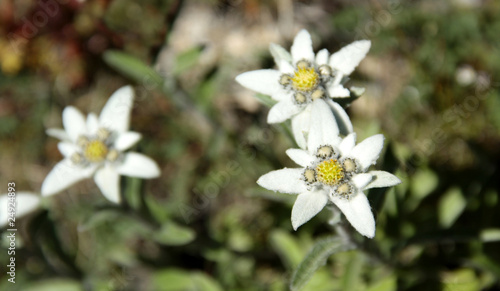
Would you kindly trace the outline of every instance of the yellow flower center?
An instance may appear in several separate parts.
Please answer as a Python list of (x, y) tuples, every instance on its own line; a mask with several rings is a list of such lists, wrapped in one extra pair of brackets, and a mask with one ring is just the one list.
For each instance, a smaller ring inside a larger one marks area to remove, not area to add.
[(107, 155), (108, 151), (108, 148), (102, 141), (98, 140), (89, 141), (85, 148), (84, 153), (86, 159), (91, 162), (99, 162), (105, 159)]
[(319, 164), (316, 168), (317, 176), (317, 180), (322, 183), (331, 186), (337, 185), (344, 177), (344, 170), (340, 163), (335, 159), (329, 159)]
[(313, 90), (318, 85), (319, 81), (319, 75), (315, 72), (314, 68), (307, 68), (301, 67), (295, 72), (293, 77), (292, 80), (292, 85), (295, 90), (304, 91), (308, 92), (309, 91)]

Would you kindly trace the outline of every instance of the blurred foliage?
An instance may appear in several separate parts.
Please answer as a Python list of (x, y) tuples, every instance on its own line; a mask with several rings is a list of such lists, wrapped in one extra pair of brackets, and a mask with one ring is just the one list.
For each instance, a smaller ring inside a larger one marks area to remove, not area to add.
[[(4, 262), (8, 262), (6, 235), (2, 233), (0, 290), (288, 290), (294, 271), (320, 239), (335, 233), (326, 225), (327, 211), (294, 232), (291, 227), (290, 212), (294, 197), (260, 189), (255, 182), (260, 175), (284, 166), (294, 167), (283, 151), (295, 145), (288, 139), (286, 127), (266, 125), (268, 97), (257, 96), (264, 105), (244, 97), (249, 94), (233, 81), (240, 72), (273, 66), (267, 40), (275, 30), (286, 36), (275, 40), (288, 47), (295, 32), (304, 26), (312, 33), (315, 46), (333, 51), (361, 37), (372, 40), (372, 49), (351, 78), (351, 83), (367, 90), (348, 110), (360, 139), (382, 131), (388, 141), (376, 168), (395, 173), (404, 182), (393, 189), (372, 189), (368, 194), (377, 222), (376, 239), (363, 241), (361, 251), (342, 252), (329, 256), (326, 250), (314, 264), (316, 271), (301, 290), (497, 290), (500, 286), (500, 205), (499, 201), (500, 121), (500, 94), (497, 80), (500, 73), (500, 3), (496, 1), (294, 1), (110, 1), (106, 0), (68, 1), (6, 1), (0, 2), (0, 175), (4, 184), (13, 179), (20, 190), (38, 190), (46, 174), (61, 157), (55, 140), (44, 135), (45, 128), (61, 127), (61, 110), (71, 104), (86, 112), (98, 112), (112, 91), (126, 83), (134, 83), (137, 95), (130, 126), (144, 136), (136, 149), (154, 158), (162, 168), (162, 178), (147, 181), (122, 178), (124, 204), (110, 205), (91, 181), (84, 182), (56, 196), (44, 199), (42, 209), (19, 221), (16, 255), (16, 285), (8, 283)], [(50, 16), (42, 26), (36, 16), (43, 12)], [(40, 3), (55, 3), (51, 11)], [(281, 23), (292, 16), (293, 26)], [(182, 23), (190, 29), (184, 33)]]

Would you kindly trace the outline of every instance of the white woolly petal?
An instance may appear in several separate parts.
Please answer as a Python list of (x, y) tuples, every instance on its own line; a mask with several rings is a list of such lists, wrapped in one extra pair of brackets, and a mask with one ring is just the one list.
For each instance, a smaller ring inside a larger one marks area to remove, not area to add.
[(331, 199), (332, 201), (343, 213), (352, 226), (361, 234), (369, 238), (373, 238), (375, 235), (375, 221), (367, 197), (360, 191), (348, 199), (341, 198), (334, 196)]
[(298, 195), (293, 207), (291, 217), (292, 225), (295, 230), (320, 212), (324, 208), (328, 201), (328, 197), (322, 189), (321, 191), (309, 191), (302, 193)]
[(289, 100), (291, 97), (290, 93), (285, 90), (280, 88), (280, 89), (276, 91), (276, 93), (271, 96), (273, 100), (277, 101), (278, 102), (285, 100)]
[(62, 155), (66, 158), (70, 158), (73, 154), (79, 150), (78, 146), (75, 145), (75, 144), (67, 142), (62, 142), (58, 143), (58, 148)]
[(97, 132), (99, 128), (99, 123), (97, 115), (94, 113), (89, 113), (87, 117), (87, 130), (88, 134), (93, 135), (95, 135)]
[(314, 54), (312, 46), (312, 41), (310, 35), (307, 31), (303, 29), (296, 36), (294, 40), (293, 44), (291, 48), (291, 53), (293, 61), (293, 64), (295, 64), (299, 61), (304, 59), (313, 62), (314, 60)]
[(310, 127), (310, 118), (311, 120), (310, 111), (311, 107), (309, 104), (304, 110), (291, 118), (291, 122), (292, 132), (294, 136), (296, 142), (299, 147), (306, 150), (307, 144), (306, 137), (308, 134)]
[(337, 85), (331, 86), (327, 88), (329, 96), (332, 98), (343, 98), (350, 97), (350, 91), (339, 84), (340, 85)]
[(302, 179), (302, 176), (304, 169), (300, 168), (283, 169), (272, 171), (262, 176), (257, 180), (257, 184), (266, 189), (283, 193), (295, 194), (307, 191), (305, 183)]
[(307, 152), (307, 151), (299, 149), (290, 149), (286, 150), (286, 153), (294, 162), (303, 167), (307, 167), (311, 165), (311, 164), (316, 158)]
[(70, 159), (66, 158), (58, 163), (51, 171), (47, 176), (42, 184), (41, 188), (41, 192), (42, 196), (49, 196), (57, 193), (67, 188), (80, 181), (91, 177), (94, 172), (96, 168), (94, 165), (89, 165), (88, 167), (84, 167), (77, 165), (73, 164)]
[(397, 185), (401, 183), (400, 179), (394, 175), (388, 172), (384, 171), (371, 171), (368, 173), (373, 175), (373, 180), (363, 188), (366, 189), (374, 188), (389, 187)]
[(86, 135), (86, 124), (84, 115), (80, 111), (74, 107), (68, 105), (63, 111), (62, 118), (63, 116), (63, 122), (64, 128), (71, 141), (76, 142), (77, 138), (82, 135)]
[(62, 141), (71, 141), (68, 135), (65, 130), (61, 129), (53, 128), (51, 128), (46, 130), (46, 134), (50, 136), (58, 139)]
[[(35, 194), (36, 193), (21, 191), (17, 191), (15, 197), (15, 205), (16, 209), (15, 213), (15, 217), (19, 218), (31, 212), (39, 207), (40, 201), (40, 196)], [(10, 197), (6, 194), (2, 194), (0, 197), (0, 228), (8, 224), (9, 213), (8, 208), (12, 206), (12, 202), (8, 199), (12, 197)]]
[(339, 136), (339, 131), (334, 117), (332, 112), (327, 104), (322, 99), (318, 99), (312, 102), (311, 117), (311, 125), (309, 134), (308, 139), (308, 151), (311, 153), (315, 152), (318, 147), (324, 145), (330, 145), (336, 147), (338, 146), (341, 140)]
[(156, 162), (150, 158), (142, 154), (137, 153), (133, 152), (129, 152), (124, 154), (124, 158), (121, 164), (115, 165), (115, 169), (119, 174), (133, 177), (144, 178), (157, 178), (160, 174), (160, 170)]
[(120, 176), (112, 166), (106, 165), (95, 172), (94, 180), (104, 196), (110, 201), (114, 203), (119, 203), (121, 199), (120, 194), (119, 178)]
[(131, 147), (137, 143), (141, 138), (142, 137), (140, 133), (131, 131), (121, 133), (116, 139), (114, 143), (115, 148), (119, 151), (123, 151), (130, 148)]
[(120, 132), (124, 132), (128, 130), (129, 126), (130, 118), (130, 114), (133, 104), (134, 92), (131, 86), (124, 86), (119, 89), (113, 93), (105, 105), (100, 114), (99, 119), (99, 123), (100, 127), (113, 131)]
[(295, 71), (295, 70), (291, 63), (288, 62), (284, 60), (281, 60), (278, 66), (279, 66), (281, 73), (285, 74), (289, 74), (293, 75)]
[(327, 64), (328, 62), (329, 53), (327, 49), (321, 49), (316, 55), (316, 63), (318, 67), (322, 65)]
[(340, 144), (339, 149), (341, 156), (348, 156), (351, 154), (350, 153), (355, 146), (356, 140), (356, 133), (352, 132), (354, 133), (351, 133), (344, 138)]
[(352, 181), (354, 185), (357, 189), (361, 190), (374, 179), (371, 173), (359, 173), (361, 174), (357, 174), (352, 177)]
[(336, 102), (332, 100), (327, 100), (327, 102), (330, 106), (333, 113), (339, 129), (339, 132), (344, 135), (347, 135), (353, 132), (353, 126), (349, 117), (344, 109), (341, 105)]
[(236, 81), (241, 85), (249, 89), (257, 92), (263, 94), (268, 95), (272, 97), (276, 94), (281, 90), (281, 85), (279, 84), (279, 80), (281, 75), (280, 71), (269, 69), (262, 70), (258, 70), (246, 72), (241, 74), (236, 77)]
[(292, 63), (292, 58), (290, 53), (285, 49), (279, 45), (272, 43), (271, 43), (269, 47), (271, 54), (273, 57), (275, 62), (281, 70), (280, 64), (282, 60), (288, 63)]
[(351, 74), (352, 72), (366, 55), (370, 48), (371, 44), (370, 40), (362, 40), (360, 41), (356, 41), (344, 47), (340, 50), (332, 55), (329, 62), (331, 67), (336, 69), (347, 75)]
[(370, 165), (374, 164), (378, 158), (383, 147), (384, 141), (384, 137), (382, 134), (378, 134), (367, 138), (353, 148), (353, 149), (349, 155), (357, 159), (361, 166), (364, 172)]
[(271, 124), (272, 123), (280, 123), (290, 118), (301, 111), (301, 108), (293, 103), (290, 96), (290, 98), (285, 98), (284, 100), (280, 101), (271, 108), (268, 114), (267, 122)]

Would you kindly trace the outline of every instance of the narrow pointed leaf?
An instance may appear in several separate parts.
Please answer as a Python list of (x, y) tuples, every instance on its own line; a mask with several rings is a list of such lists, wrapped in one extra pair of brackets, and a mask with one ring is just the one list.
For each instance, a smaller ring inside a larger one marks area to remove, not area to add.
[(173, 71), (175, 75), (179, 75), (188, 70), (194, 67), (199, 61), (199, 59), (202, 53), (202, 48), (200, 47), (196, 47), (187, 50), (179, 54), (176, 59), (175, 64), (173, 68)]
[(270, 108), (276, 104), (277, 102), (267, 95), (262, 94), (258, 93), (254, 95), (258, 100), (261, 103), (267, 107)]
[(275, 251), (280, 257), (283, 262), (288, 268), (292, 269), (300, 263), (300, 261), (304, 254), (301, 249), (297, 242), (295, 237), (288, 232), (280, 229), (275, 229), (277, 230), (272, 231), (270, 237), (270, 241), (272, 246)]
[(293, 291), (300, 290), (309, 280), (313, 276), (317, 269), (325, 264), (328, 257), (335, 253), (341, 252), (353, 249), (355, 246), (346, 244), (342, 239), (336, 236), (332, 236), (318, 241), (297, 268), (293, 274), (290, 284), (290, 289)]
[(140, 84), (142, 84), (148, 88), (155, 87), (161, 88), (164, 80), (158, 73), (139, 59), (135, 57), (125, 53), (119, 51), (109, 50), (104, 53), (103, 57), (105, 62), (110, 66), (127, 77), (135, 81)]
[(157, 242), (167, 245), (177, 246), (178, 245), (184, 245), (190, 243), (195, 237), (195, 232), (191, 229), (187, 227), (177, 224), (173, 222), (166, 222), (159, 231), (155, 235), (154, 237)]

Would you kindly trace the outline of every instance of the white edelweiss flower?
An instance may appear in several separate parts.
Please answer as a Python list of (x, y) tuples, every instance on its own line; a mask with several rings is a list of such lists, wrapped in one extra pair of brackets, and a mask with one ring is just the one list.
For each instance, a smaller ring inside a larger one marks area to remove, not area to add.
[(71, 106), (65, 108), (63, 112), (63, 121), (64, 129), (48, 129), (47, 134), (62, 140), (57, 146), (65, 158), (55, 166), (43, 182), (41, 189), (41, 195), (46, 196), (55, 194), (84, 179), (92, 177), (106, 198), (112, 202), (119, 203), (120, 199), (119, 176), (123, 175), (142, 178), (157, 178), (160, 174), (160, 170), (155, 161), (145, 155), (134, 152), (123, 152), (138, 142), (142, 138), (139, 132), (128, 131), (129, 127), (130, 113), (133, 103), (134, 92), (131, 86), (125, 86), (114, 92), (102, 110), (99, 117), (93, 113), (89, 114), (86, 120), (83, 114), (77, 109)]
[(347, 46), (330, 56), (326, 49), (321, 50), (315, 55), (313, 51), (311, 38), (307, 30), (301, 30), (295, 37), (290, 53), (280, 46), (275, 44), (270, 44), (270, 49), (279, 70), (267, 69), (252, 71), (240, 74), (235, 79), (243, 86), (262, 94), (268, 95), (278, 102), (271, 109), (268, 116), (268, 123), (279, 123), (292, 118), (292, 128), (296, 141), (301, 148), (305, 148), (306, 142), (305, 135), (309, 132), (310, 122), (310, 105), (317, 99), (324, 99), (334, 114), (341, 132), (347, 134), (353, 131), (352, 125), (344, 109), (332, 99), (350, 97), (350, 91), (342, 86), (342, 80), (349, 75), (366, 55), (371, 45), (369, 40), (356, 41)]
[(34, 193), (30, 192), (18, 191), (20, 192), (16, 192), (16, 195), (11, 197), (6, 194), (0, 195), (0, 228), (8, 225), (9, 219), (11, 217), (9, 214), (14, 212), (9, 209), (15, 201), (15, 217), (19, 218), (33, 211), (39, 207), (40, 201), (40, 196)]
[(375, 232), (375, 221), (368, 201), (363, 191), (371, 188), (395, 186), (401, 182), (396, 176), (384, 171), (366, 171), (370, 166), (375, 163), (383, 147), (384, 138), (381, 134), (370, 137), (356, 145), (356, 133), (351, 133), (342, 140), (338, 135), (334, 119), (326, 107), (313, 104), (311, 113), (319, 118), (312, 119), (310, 134), (308, 138), (308, 150), (294, 149), (287, 150), (288, 156), (302, 168), (287, 168), (270, 172), (260, 177), (257, 183), (261, 186), (270, 190), (293, 194), (299, 194), (293, 207), (291, 217), (292, 225), (295, 230), (320, 212), (329, 201), (333, 202), (343, 213), (354, 228), (363, 235), (373, 239)]

